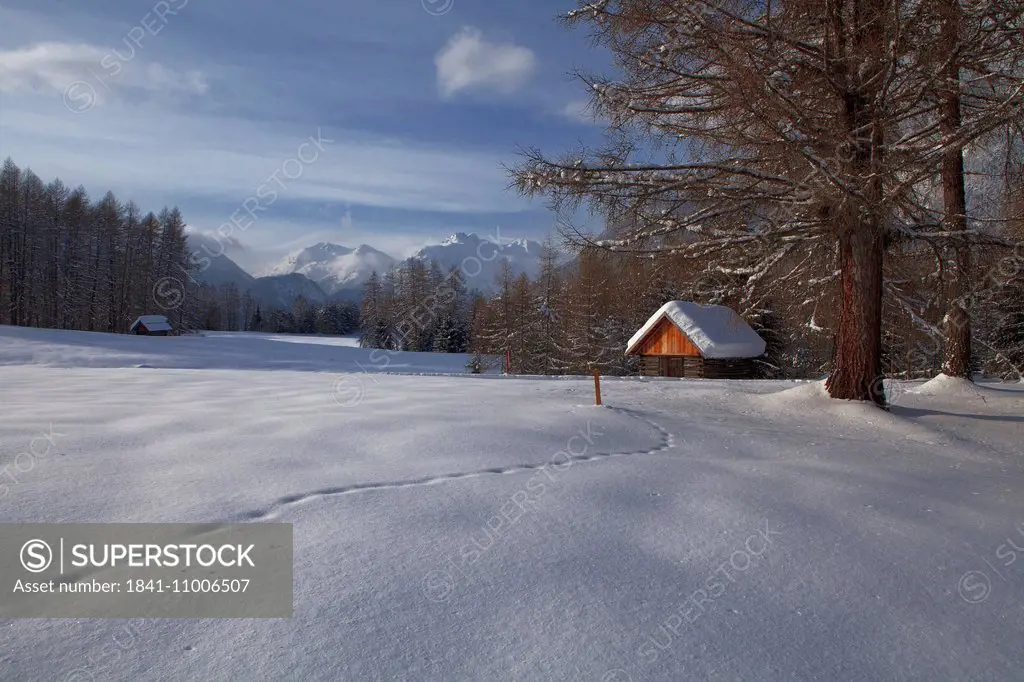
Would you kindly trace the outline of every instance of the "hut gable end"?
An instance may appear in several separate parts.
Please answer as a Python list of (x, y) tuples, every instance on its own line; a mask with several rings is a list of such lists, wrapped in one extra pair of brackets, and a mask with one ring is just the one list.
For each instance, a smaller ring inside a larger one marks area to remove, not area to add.
[(765, 352), (765, 341), (736, 313), (727, 307), (714, 305), (704, 306), (689, 302), (673, 301), (662, 306), (630, 340), (626, 350), (626, 355), (640, 355), (640, 372), (646, 376), (712, 378), (749, 378), (755, 375), (755, 359)]
[(642, 355), (661, 356), (686, 356), (697, 357), (701, 355), (700, 351), (678, 327), (667, 319), (662, 318), (639, 344), (637, 352)]
[(717, 305), (704, 305), (683, 301), (670, 301), (661, 307), (630, 340), (625, 354), (645, 354), (640, 347), (652, 336), (656, 336), (661, 325), (667, 324), (675, 328), (699, 351), (698, 355), (705, 358), (720, 359), (738, 359), (758, 357), (765, 352), (765, 342), (737, 313), (728, 307)]

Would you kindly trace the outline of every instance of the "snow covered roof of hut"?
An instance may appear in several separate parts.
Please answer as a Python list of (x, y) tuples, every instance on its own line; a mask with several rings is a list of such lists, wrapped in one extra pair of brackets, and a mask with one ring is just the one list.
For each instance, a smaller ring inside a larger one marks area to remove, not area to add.
[(684, 301), (670, 301), (661, 307), (630, 340), (625, 353), (630, 355), (655, 328), (661, 320), (666, 318), (679, 328), (705, 358), (751, 358), (761, 356), (765, 351), (766, 343), (733, 309), (718, 305), (705, 305)]
[(166, 316), (160, 315), (142, 315), (134, 321), (130, 328), (133, 332), (141, 322), (148, 331), (173, 331), (171, 326)]

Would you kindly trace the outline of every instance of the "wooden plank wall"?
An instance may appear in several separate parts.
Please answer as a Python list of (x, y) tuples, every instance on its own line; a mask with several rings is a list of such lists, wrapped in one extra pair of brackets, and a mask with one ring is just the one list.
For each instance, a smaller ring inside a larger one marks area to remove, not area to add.
[[(687, 378), (732, 379), (750, 379), (755, 377), (756, 366), (751, 359), (707, 359), (699, 357), (681, 356), (682, 364), (682, 377)], [(665, 356), (648, 355), (641, 358), (641, 374), (645, 376), (668, 376), (667, 371), (669, 363), (669, 358)]]
[(700, 357), (700, 352), (697, 348), (676, 325), (663, 318), (648, 335), (646, 339), (641, 343), (638, 352), (645, 356), (677, 356)]
[(644, 356), (641, 360), (641, 373), (645, 376), (652, 376), (654, 377), (661, 376), (661, 358), (656, 356)]
[(704, 359), (701, 377), (712, 379), (753, 379), (756, 375), (756, 366), (752, 359)]

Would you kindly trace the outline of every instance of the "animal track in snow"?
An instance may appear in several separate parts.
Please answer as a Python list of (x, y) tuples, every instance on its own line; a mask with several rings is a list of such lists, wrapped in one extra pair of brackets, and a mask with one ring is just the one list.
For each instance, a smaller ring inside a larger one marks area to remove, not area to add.
[[(535, 464), (515, 464), (503, 467), (494, 467), (464, 472), (459, 472), (429, 476), (401, 481), (360, 483), (326, 488), (302, 494), (291, 494), (280, 498), (267, 508), (249, 511), (240, 516), (240, 520), (259, 521), (275, 518), (280, 510), (287, 507), (312, 501), (318, 499), (372, 491), (397, 489), (433, 485), (455, 480), (497, 475), (506, 475), (539, 470), (554, 466), (554, 462), (549, 461)], [(567, 461), (576, 462), (588, 462), (616, 457), (651, 455), (659, 453), (675, 447), (675, 437), (658, 423), (624, 408), (605, 407), (653, 427), (661, 436), (661, 442), (656, 447), (637, 451), (598, 453), (576, 455), (566, 454)], [(563, 464), (561, 457), (558, 463)]]

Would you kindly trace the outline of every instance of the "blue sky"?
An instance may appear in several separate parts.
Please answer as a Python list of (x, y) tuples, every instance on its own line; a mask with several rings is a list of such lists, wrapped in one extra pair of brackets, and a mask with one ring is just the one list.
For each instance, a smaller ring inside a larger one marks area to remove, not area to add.
[[(500, 225), (502, 236), (540, 238), (553, 230), (553, 217), (539, 201), (526, 201), (510, 190), (501, 163), (515, 163), (517, 146), (537, 146), (552, 154), (599, 138), (601, 130), (585, 115), (586, 91), (568, 74), (576, 68), (604, 72), (607, 57), (591, 47), (584, 31), (565, 29), (556, 16), (574, 3), (537, 0), (369, 0), (362, 2), (319, 0), (195, 0), (75, 2), (71, 0), (0, 0), (0, 157), (10, 156), (47, 180), (55, 176), (98, 195), (109, 189), (149, 210), (176, 203), (194, 228), (210, 231), (236, 217), (234, 236), (253, 251), (251, 258), (269, 260), (322, 240), (353, 246), (366, 242), (399, 256), (456, 231), (488, 232)], [(253, 221), (240, 207), (263, 187), (261, 204), (248, 203)]]

